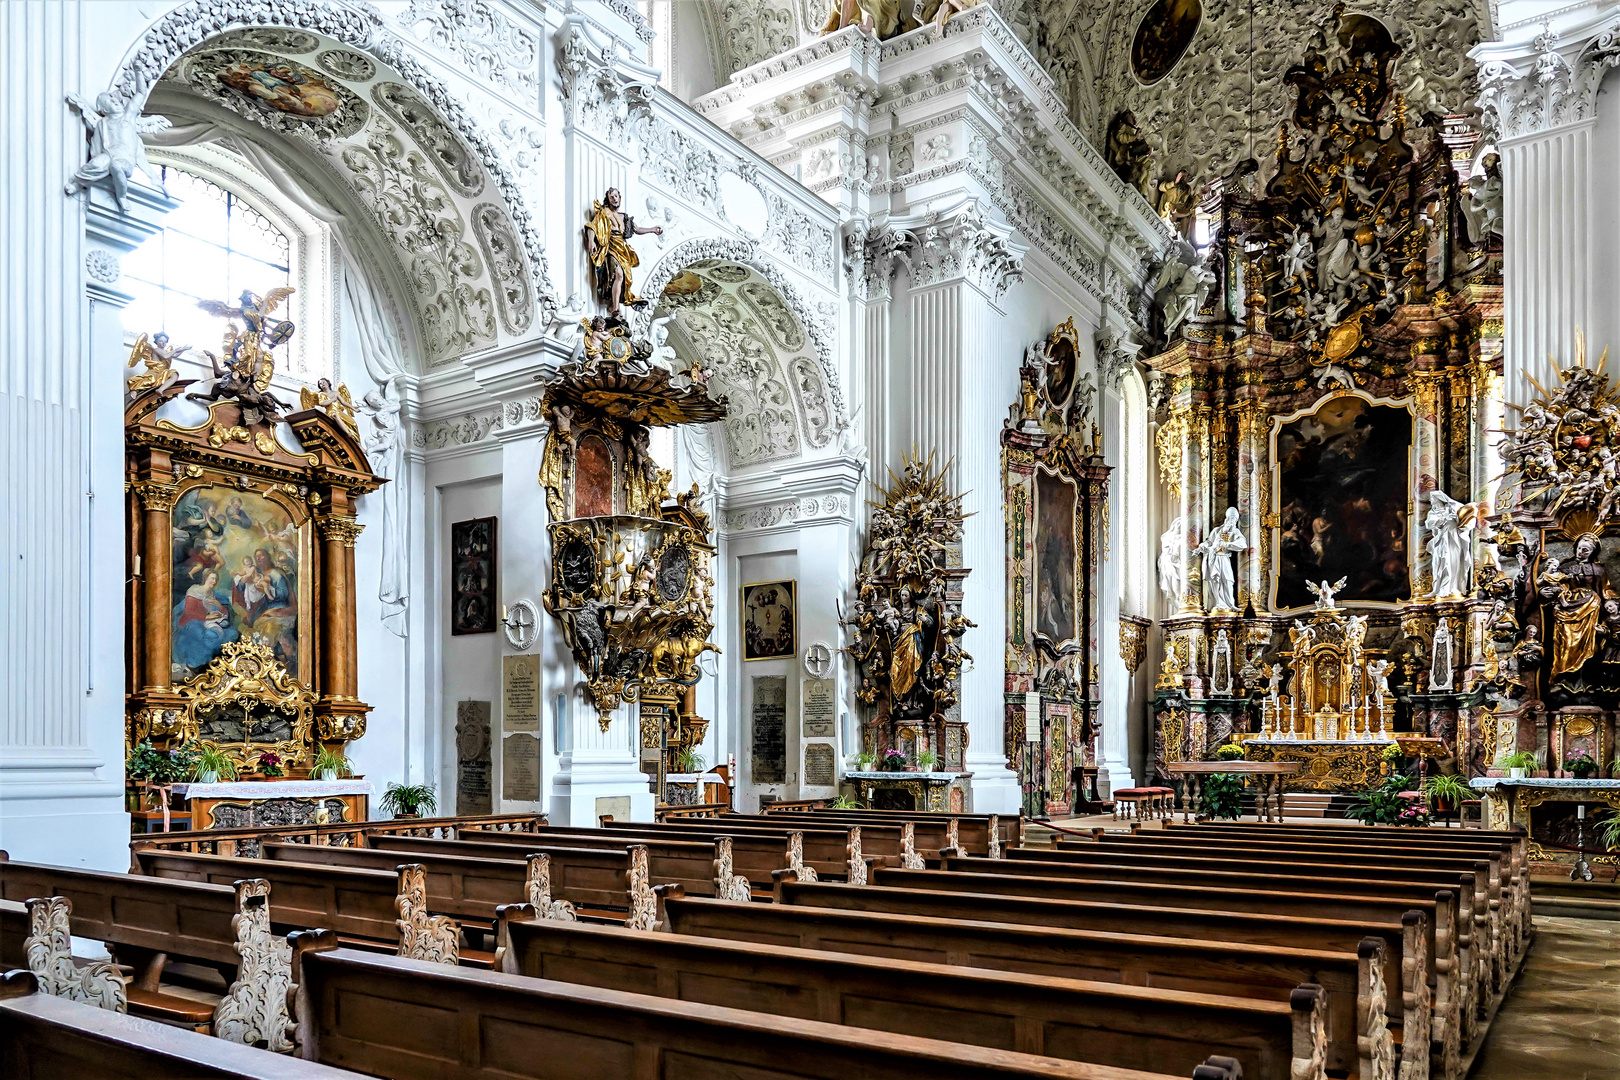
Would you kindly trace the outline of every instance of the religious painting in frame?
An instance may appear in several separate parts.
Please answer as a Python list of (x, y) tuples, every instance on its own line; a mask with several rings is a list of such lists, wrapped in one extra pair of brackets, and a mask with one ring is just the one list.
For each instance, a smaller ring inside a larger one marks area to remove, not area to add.
[(311, 596), (308, 579), (309, 547), (306, 512), (290, 497), (276, 491), (264, 493), (204, 483), (184, 490), (176, 500), (172, 512), (171, 618), (171, 680), (182, 685), (200, 675), (230, 642), (242, 641), (265, 645), (290, 675), (307, 685), (310, 681)]
[(796, 634), (796, 581), (788, 580), (744, 585), (742, 589), (743, 637), (743, 660), (748, 661), (793, 658), (797, 655)]
[(1324, 399), (1308, 411), (1280, 418), (1274, 423), (1271, 447), (1275, 481), (1273, 609), (1286, 610), (1313, 605), (1307, 583), (1347, 581), (1337, 600), (1352, 604), (1394, 604), (1410, 599), (1409, 518), (1410, 459), (1413, 431), (1412, 416), (1408, 408), (1345, 392)]
[(1157, 83), (1172, 71), (1188, 49), (1199, 28), (1203, 14), (1201, 0), (1156, 0), (1143, 15), (1133, 37), (1130, 56), (1131, 67), (1138, 80), (1145, 85)]
[(1035, 472), (1035, 629), (1058, 645), (1078, 638), (1076, 615), (1076, 538), (1075, 521), (1078, 493), (1073, 483), (1046, 469), (1037, 468)]
[(498, 606), (496, 598), (497, 520), (494, 516), (454, 522), (451, 527), (451, 632), (454, 636), (495, 632), (498, 624)]

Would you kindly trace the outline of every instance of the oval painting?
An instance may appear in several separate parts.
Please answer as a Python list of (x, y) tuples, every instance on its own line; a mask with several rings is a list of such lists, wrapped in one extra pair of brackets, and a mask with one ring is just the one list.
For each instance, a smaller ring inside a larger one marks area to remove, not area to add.
[(1201, 23), (1202, 7), (1200, 0), (1155, 0), (1139, 22), (1132, 43), (1131, 64), (1134, 74), (1145, 85), (1151, 85), (1161, 80), (1173, 70), (1191, 43)]

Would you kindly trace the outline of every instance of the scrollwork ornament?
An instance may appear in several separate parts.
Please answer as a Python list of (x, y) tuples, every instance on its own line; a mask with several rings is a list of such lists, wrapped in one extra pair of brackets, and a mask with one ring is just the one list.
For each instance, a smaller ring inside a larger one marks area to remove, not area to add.
[(653, 931), (657, 930), (657, 901), (650, 882), (648, 858), (648, 847), (638, 844), (628, 847), (629, 864), (626, 873), (629, 910), (625, 923), (627, 929)]
[(231, 920), (236, 939), (234, 947), (241, 958), (236, 978), (214, 1011), (213, 1033), (216, 1037), (250, 1046), (262, 1044), (272, 1052), (289, 1053), (294, 1047), (287, 1037), (287, 999), (291, 984), (290, 949), (285, 939), (271, 933), (268, 899), (271, 886), (265, 879), (249, 879), (236, 882), (236, 913)]
[(406, 864), (399, 868), (398, 891), (395, 901), (400, 938), (397, 954), (404, 958), (455, 966), (459, 963), (459, 928), (456, 922), (445, 916), (437, 916), (428, 914), (424, 867), (420, 864)]
[(846, 851), (846, 869), (848, 883), (852, 885), (868, 885), (867, 867), (862, 851), (862, 841), (861, 828), (856, 826), (848, 829)]
[(127, 1013), (127, 993), (123, 979), (113, 965), (105, 963), (76, 964), (72, 955), (70, 922), (71, 902), (64, 896), (28, 899), (29, 931), (23, 943), (27, 967), (37, 979), (41, 992), (118, 1013)]
[(817, 880), (817, 873), (813, 868), (806, 865), (803, 860), (803, 832), (794, 831), (788, 835), (786, 850), (787, 868), (795, 872), (795, 880), (803, 882), (813, 882)]
[(534, 909), (538, 917), (544, 920), (570, 922), (579, 921), (573, 903), (553, 897), (551, 879), (551, 856), (545, 853), (536, 853), (528, 855), (526, 887), (528, 902)]
[(733, 841), (731, 837), (716, 837), (715, 844), (714, 881), (715, 894), (718, 899), (741, 902), (749, 902), (752, 898), (751, 885), (747, 878), (733, 873)]

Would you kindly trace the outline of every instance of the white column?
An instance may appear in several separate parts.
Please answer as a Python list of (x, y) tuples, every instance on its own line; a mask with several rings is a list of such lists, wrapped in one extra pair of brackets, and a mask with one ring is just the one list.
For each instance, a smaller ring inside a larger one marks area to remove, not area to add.
[(1016, 812), (1022, 802), (1017, 776), (1007, 768), (1004, 749), (1005, 530), (998, 437), (1007, 404), (1015, 398), (1021, 342), (1007, 339), (998, 303), (1007, 286), (1021, 277), (1023, 248), (1012, 241), (1009, 231), (986, 220), (971, 201), (917, 223), (908, 308), (911, 344), (910, 432), (922, 457), (935, 452), (941, 462), (954, 459), (950, 487), (966, 496), (963, 506), (973, 514), (964, 525), (963, 565), (972, 570), (964, 585), (963, 613), (979, 625), (964, 638), (964, 647), (976, 659), (963, 669), (959, 710), (969, 734), (966, 760), (973, 813)]

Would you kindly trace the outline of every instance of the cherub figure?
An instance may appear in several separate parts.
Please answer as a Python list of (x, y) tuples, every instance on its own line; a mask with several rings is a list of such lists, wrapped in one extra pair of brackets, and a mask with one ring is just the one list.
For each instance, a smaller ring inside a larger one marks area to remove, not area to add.
[(130, 377), (127, 381), (127, 389), (133, 394), (152, 389), (163, 390), (178, 379), (178, 373), (173, 370), (173, 362), (190, 348), (185, 345), (169, 346), (170, 336), (160, 331), (150, 338), (144, 333), (137, 338), (129, 358), (128, 366), (133, 367), (137, 364), (145, 364), (145, 372)]
[(302, 409), (307, 410), (318, 408), (323, 409), (345, 426), (352, 433), (359, 434), (352, 397), (345, 383), (334, 388), (330, 378), (323, 377), (318, 380), (316, 389), (312, 391), (307, 387), (300, 387), (300, 402)]
[(1330, 585), (1325, 581), (1318, 583), (1307, 582), (1307, 588), (1317, 599), (1315, 610), (1336, 610), (1335, 595), (1347, 585), (1347, 578), (1342, 577), (1338, 581)]
[(90, 157), (64, 185), (65, 194), (71, 195), (104, 183), (110, 188), (120, 212), (127, 209), (129, 180), (138, 169), (162, 192), (167, 193), (160, 173), (147, 157), (141, 134), (165, 130), (172, 126), (163, 116), (141, 116), (141, 103), (134, 100), (122, 105), (112, 93), (101, 93), (93, 104), (81, 95), (69, 94), (65, 100), (79, 115), (90, 140)]

